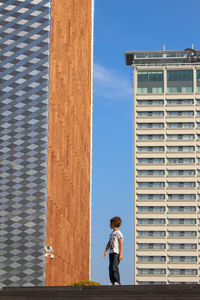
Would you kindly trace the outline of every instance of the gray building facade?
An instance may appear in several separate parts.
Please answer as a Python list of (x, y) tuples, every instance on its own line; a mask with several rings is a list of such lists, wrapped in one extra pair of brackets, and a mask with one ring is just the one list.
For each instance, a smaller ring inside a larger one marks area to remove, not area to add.
[(47, 151), (49, 74), (50, 40), (50, 0), (0, 0), (0, 7), (0, 123), (0, 191), (1, 213), (1, 275), (0, 282), (2, 286), (43, 285), (44, 281), (44, 270), (45, 266), (44, 258), (46, 205)]

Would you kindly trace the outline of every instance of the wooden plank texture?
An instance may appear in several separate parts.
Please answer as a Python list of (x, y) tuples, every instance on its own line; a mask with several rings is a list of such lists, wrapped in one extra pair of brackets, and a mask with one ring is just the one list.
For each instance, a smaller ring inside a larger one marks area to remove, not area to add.
[(51, 245), (54, 250), (55, 259), (46, 258), (46, 286), (52, 286), (65, 285), (80, 280), (89, 279), (90, 213), (90, 174), (91, 120), (91, 65), (92, 55), (91, 51), (92, 37), (92, 0), (52, 0), (51, 27), (50, 85), (49, 106), (49, 133), (48, 156), (47, 214), (47, 231), (46, 244)]

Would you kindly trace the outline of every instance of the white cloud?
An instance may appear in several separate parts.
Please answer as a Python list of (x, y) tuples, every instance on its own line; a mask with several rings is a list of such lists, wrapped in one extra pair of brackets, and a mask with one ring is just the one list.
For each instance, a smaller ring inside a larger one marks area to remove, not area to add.
[(129, 72), (127, 72), (127, 77), (123, 77), (120, 73), (112, 69), (107, 68), (97, 63), (94, 63), (94, 74), (93, 72), (94, 80), (94, 95), (105, 98), (116, 100), (121, 100), (119, 101), (130, 99), (130, 97), (132, 97), (131, 77)]

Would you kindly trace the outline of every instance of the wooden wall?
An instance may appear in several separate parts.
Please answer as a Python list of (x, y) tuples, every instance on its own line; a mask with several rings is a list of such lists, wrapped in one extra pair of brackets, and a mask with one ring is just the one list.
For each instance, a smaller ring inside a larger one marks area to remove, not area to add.
[(54, 259), (46, 258), (46, 285), (51, 286), (66, 285), (80, 280), (89, 279), (90, 233), (90, 161), (91, 154), (90, 152), (91, 142), (91, 72), (92, 54), (91, 50), (92, 38), (92, 0), (52, 0), (51, 33), (50, 83), (49, 108), (49, 133), (48, 156), (47, 214), (47, 233), (46, 244), (53, 246), (55, 257)]

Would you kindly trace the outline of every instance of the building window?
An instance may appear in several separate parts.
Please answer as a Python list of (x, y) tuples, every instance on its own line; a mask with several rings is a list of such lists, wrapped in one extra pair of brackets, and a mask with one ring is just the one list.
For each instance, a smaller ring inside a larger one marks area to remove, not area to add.
[(137, 158), (137, 163), (140, 164), (163, 164), (165, 160), (163, 159), (165, 158)]
[(197, 275), (197, 270), (195, 269), (169, 269), (169, 275)]
[(168, 158), (168, 163), (171, 164), (190, 164), (195, 163), (195, 158)]
[(165, 219), (157, 218), (152, 219), (148, 218), (140, 218), (136, 219), (138, 220), (138, 225), (151, 225), (149, 224), (156, 225), (160, 225), (165, 224)]
[(194, 116), (194, 111), (167, 111), (167, 116), (170, 117), (176, 117), (180, 116), (185, 117), (189, 117)]
[(200, 93), (200, 70), (197, 70), (196, 73), (197, 87), (197, 92)]
[(166, 244), (164, 243), (138, 243), (137, 246), (138, 244), (138, 249), (142, 249), (146, 250), (153, 249), (166, 249)]
[(164, 237), (166, 236), (166, 232), (164, 231), (137, 231), (138, 237)]
[(138, 211), (139, 213), (150, 212), (165, 212), (165, 207), (161, 206), (138, 206)]
[(163, 281), (137, 281), (138, 285), (159, 285), (163, 284), (163, 285), (167, 283)]
[(151, 135), (153, 134), (145, 135), (139, 135), (138, 133), (137, 137), (138, 141), (149, 140), (164, 140), (164, 134), (157, 134)]
[(169, 249), (172, 250), (172, 249), (177, 250), (190, 250), (197, 249), (197, 244), (193, 243), (173, 243), (175, 244), (169, 243)]
[(137, 75), (137, 93), (140, 94), (159, 94), (163, 93), (163, 71), (150, 71), (146, 72), (138, 72)]
[(168, 152), (191, 152), (195, 151), (195, 147), (193, 146), (168, 146), (167, 149)]
[(189, 213), (192, 212), (196, 212), (196, 207), (194, 206), (169, 206), (168, 208), (168, 212), (174, 212), (172, 213), (181, 212), (185, 212)]
[(173, 218), (175, 219), (168, 219), (168, 224), (171, 225), (181, 225), (179, 224), (188, 225), (192, 225), (196, 224), (196, 219), (191, 218), (185, 219)]
[(163, 170), (137, 170), (137, 175), (140, 176), (163, 176), (165, 175), (165, 171)]
[(195, 136), (194, 134), (167, 134), (167, 139), (170, 140), (194, 140)]
[(164, 127), (164, 123), (137, 123), (138, 130), (139, 129), (149, 129), (153, 128), (158, 129), (163, 129)]
[[(195, 175), (195, 170), (168, 170), (168, 176), (190, 176)], [(185, 147), (189, 147), (191, 146), (187, 146)], [(193, 147), (192, 145), (191, 148)], [(193, 151), (195, 150), (190, 150)]]
[(139, 200), (165, 200), (165, 194), (137, 194), (138, 201)]
[(193, 188), (197, 185), (196, 184), (195, 182), (168, 182), (168, 188), (181, 188), (179, 187), (188, 188)]
[(175, 123), (167, 123), (167, 128), (173, 129), (182, 128), (194, 128), (194, 123), (192, 122), (188, 122), (180, 123), (182, 122), (177, 122)]
[(167, 101), (167, 105), (190, 105), (194, 104), (194, 100), (192, 99), (168, 99)]
[(164, 105), (164, 100), (137, 100), (137, 105), (140, 106), (155, 106), (160, 105), (158, 106), (163, 105)]
[(163, 188), (165, 187), (165, 183), (163, 182), (137, 182), (138, 189), (139, 188)]
[(162, 111), (138, 111), (137, 113), (137, 117), (162, 117), (164, 116), (164, 112)]
[(197, 262), (197, 257), (195, 256), (169, 256), (169, 262), (190, 262), (188, 263), (193, 262)]
[(180, 281), (182, 282), (178, 281), (169, 281), (169, 284), (198, 284), (198, 282), (191, 282), (193, 281), (188, 282)]
[(196, 194), (168, 194), (168, 200), (196, 200)]
[(166, 269), (156, 268), (138, 268), (138, 275), (160, 275), (164, 274), (162, 275), (166, 274)]
[(167, 92), (170, 93), (192, 93), (193, 91), (193, 71), (191, 70), (168, 70), (167, 73)]
[(164, 256), (138, 256), (137, 259), (138, 257), (138, 262), (166, 262), (166, 257)]
[(138, 146), (137, 148), (138, 152), (164, 152), (164, 146)]
[(195, 231), (170, 231), (168, 233), (170, 238), (171, 237), (177, 237), (175, 238), (180, 237), (185, 237), (189, 238), (191, 237), (195, 237), (197, 236), (197, 232)]
[(196, 194), (168, 194), (168, 200), (195, 200), (196, 198)]

